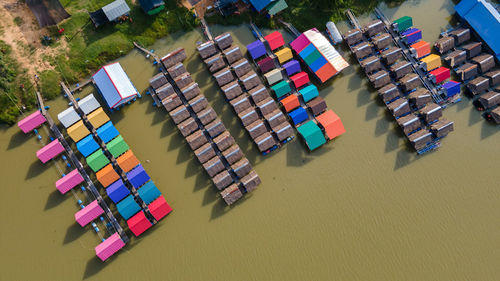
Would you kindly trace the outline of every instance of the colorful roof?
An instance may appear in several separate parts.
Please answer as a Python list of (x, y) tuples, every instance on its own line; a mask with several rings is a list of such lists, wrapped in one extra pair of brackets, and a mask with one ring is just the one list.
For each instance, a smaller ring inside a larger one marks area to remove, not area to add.
[(104, 213), (104, 211), (99, 205), (97, 201), (98, 200), (95, 200), (89, 204), (75, 214), (75, 219), (82, 227), (94, 220), (102, 214)]
[(288, 6), (285, 0), (277, 0), (268, 5), (266, 8), (268, 12), (268, 14), (272, 16), (286, 9)]
[(76, 143), (77, 148), (84, 157), (87, 157), (98, 149), (100, 148), (96, 141), (94, 140), (93, 136), (89, 134), (89, 135), (82, 139)]
[(297, 96), (293, 94), (292, 94), (282, 99), (280, 102), (283, 106), (285, 108), (286, 112), (289, 112), (296, 108), (300, 106), (300, 102)]
[(109, 159), (106, 157), (101, 149), (99, 149), (86, 158), (87, 165), (95, 172), (97, 172), (98, 171), (109, 163)]
[(282, 81), (272, 86), (271, 88), (274, 92), (277, 98), (279, 98), (291, 92), (291, 88), (287, 81)]
[(28, 116), (19, 121), (17, 125), (24, 133), (27, 133), (31, 131), (39, 126), (45, 122), (46, 122), (46, 118), (43, 116), (39, 110), (37, 110)]
[(317, 116), (316, 119), (319, 123), (324, 129), (326, 134), (330, 140), (331, 140), (342, 134), (346, 132), (341, 120), (332, 110), (328, 110), (325, 112)]
[(113, 63), (102, 67), (92, 78), (104, 99), (109, 107), (110, 108), (115, 108), (135, 97), (138, 93), (131, 81), (119, 63)]
[(100, 107), (93, 112), (88, 115), (87, 116), (87, 117), (89, 121), (92, 125), (93, 127), (98, 128), (104, 124), (109, 121), (109, 118), (102, 108), (103, 107)]
[(105, 145), (109, 151), (115, 158), (126, 152), (129, 148), (128, 144), (124, 141), (122, 136), (120, 135), (118, 135), (118, 136)]
[(108, 187), (106, 188), (106, 192), (109, 198), (115, 203), (117, 203), (130, 194), (130, 190), (126, 187), (121, 179), (119, 179), (113, 183)]
[(99, 170), (96, 174), (97, 179), (101, 184), (104, 188), (108, 186), (120, 178), (119, 176), (110, 163), (103, 168)]
[(306, 72), (300, 72), (290, 77), (294, 84), (297, 89), (310, 82), (309, 77)]
[(143, 201), (147, 204), (151, 203), (153, 201), (160, 196), (161, 196), (161, 193), (152, 181), (149, 181), (140, 188), (138, 190), (139, 195)]
[(139, 161), (130, 149), (128, 151), (121, 155), (116, 159), (118, 164), (122, 169), (125, 173), (131, 170), (141, 163)]
[(96, 130), (96, 131), (98, 135), (102, 140), (103, 142), (107, 143), (119, 135), (119, 133), (117, 129), (116, 129), (111, 121), (109, 121), (103, 125)]
[(268, 5), (273, 1), (271, 0), (249, 0), (253, 7), (259, 12), (265, 8)]
[(317, 97), (319, 94), (317, 87), (315, 85), (311, 84), (312, 85), (309, 85), (300, 90), (299, 91), (305, 103)]
[(139, 164), (139, 165), (127, 173), (127, 177), (130, 182), (136, 188), (138, 188), (151, 179), (144, 169), (143, 166)]
[(275, 31), (270, 34), (264, 37), (264, 38), (268, 43), (271, 50), (274, 50), (278, 48), (283, 46), (285, 43), (283, 37), (281, 33), (277, 31)]
[(323, 134), (317, 124), (312, 120), (311, 120), (298, 127), (297, 130), (304, 140), (311, 151), (314, 150), (319, 147), (326, 143), (326, 141)]
[(259, 40), (257, 40), (253, 42), (246, 46), (249, 53), (254, 60), (266, 54), (266, 49), (264, 43)]
[(155, 200), (148, 205), (150, 212), (156, 220), (159, 220), (164, 217), (169, 213), (173, 210), (172, 209), (168, 204), (163, 196), (160, 196)]
[(103, 261), (107, 260), (107, 259), (123, 247), (125, 244), (121, 238), (120, 237), (118, 233), (115, 233), (109, 237), (104, 241), (102, 242), (97, 246), (95, 248), (96, 255)]
[(290, 76), (301, 71), (300, 63), (296, 60), (290, 60), (290, 61), (284, 64), (283, 65), (283, 69), (284, 67), (288, 75)]
[(129, 228), (134, 234), (136, 236), (138, 236), (148, 229), (152, 226), (152, 224), (146, 217), (143, 211), (142, 210), (126, 221)]
[(67, 128), (67, 132), (71, 139), (75, 142), (77, 142), (90, 134), (90, 132), (84, 124), (82, 120), (79, 121)]
[(137, 203), (134, 199), (133, 195), (130, 195), (118, 203), (116, 205), (118, 211), (124, 219), (128, 220), (131, 217), (141, 210), (140, 206)]
[(305, 109), (302, 107), (298, 107), (298, 108), (294, 110), (289, 113), (288, 114), (292, 120), (294, 124), (295, 125), (296, 125), (305, 121), (308, 119), (308, 115), (306, 109)]
[(43, 162), (41, 163), (45, 163), (62, 153), (65, 149), (64, 148), (60, 143), (59, 140), (56, 139), (39, 150), (38, 150), (36, 154), (38, 158)]
[(83, 178), (80, 174), (77, 169), (73, 170), (64, 176), (63, 177), (56, 181), (56, 188), (63, 194), (67, 193), (70, 190), (85, 180)]

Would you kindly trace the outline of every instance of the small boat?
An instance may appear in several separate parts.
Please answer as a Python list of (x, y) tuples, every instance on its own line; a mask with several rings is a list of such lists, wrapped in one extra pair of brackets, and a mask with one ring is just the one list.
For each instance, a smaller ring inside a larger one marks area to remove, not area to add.
[(335, 45), (342, 42), (343, 40), (341, 35), (336, 26), (334, 22), (329, 21), (326, 25), (327, 28), (327, 32), (330, 38), (334, 44)]

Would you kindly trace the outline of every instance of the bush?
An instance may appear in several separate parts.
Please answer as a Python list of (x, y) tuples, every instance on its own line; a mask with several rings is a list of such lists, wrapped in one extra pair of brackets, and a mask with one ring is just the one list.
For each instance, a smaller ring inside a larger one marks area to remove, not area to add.
[(48, 99), (53, 99), (58, 96), (61, 92), (61, 88), (60, 83), (61, 79), (59, 74), (55, 71), (51, 70), (46, 70), (40, 73), (40, 91), (43, 95), (45, 97)]
[(14, 22), (17, 26), (21, 26), (24, 22), (24, 21), (21, 17), (17, 16), (18, 17), (15, 17), (13, 21), (14, 21)]

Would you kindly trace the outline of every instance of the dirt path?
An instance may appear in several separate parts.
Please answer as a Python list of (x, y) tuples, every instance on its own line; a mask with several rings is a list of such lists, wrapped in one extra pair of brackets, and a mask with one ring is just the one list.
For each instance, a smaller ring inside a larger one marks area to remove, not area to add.
[[(63, 39), (58, 47), (49, 47), (41, 44), (41, 37), (48, 34), (47, 28), (40, 28), (35, 17), (31, 12), (27, 5), (16, 0), (0, 0), (0, 23), (3, 27), (3, 34), (0, 38), (11, 46), (13, 51), (11, 55), (18, 61), (22, 68), (25, 68), (33, 81), (35, 80), (34, 76), (41, 71), (54, 68), (43, 58), (46, 56), (54, 56), (67, 48), (67, 44)], [(13, 22), (16, 17), (22, 18), (22, 22), (19, 26)]]

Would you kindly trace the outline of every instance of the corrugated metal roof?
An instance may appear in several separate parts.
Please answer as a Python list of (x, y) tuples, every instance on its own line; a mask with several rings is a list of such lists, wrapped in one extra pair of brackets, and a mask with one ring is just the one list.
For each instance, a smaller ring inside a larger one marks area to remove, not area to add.
[(119, 17), (124, 15), (128, 13), (130, 10), (129, 6), (126, 4), (125, 0), (117, 0), (103, 7), (102, 9), (109, 21), (112, 21)]
[(272, 16), (288, 8), (288, 6), (285, 0), (278, 0), (268, 5), (267, 8), (268, 14)]
[(256, 10), (260, 12), (262, 10), (273, 1), (269, 0), (249, 0), (250, 2)]

